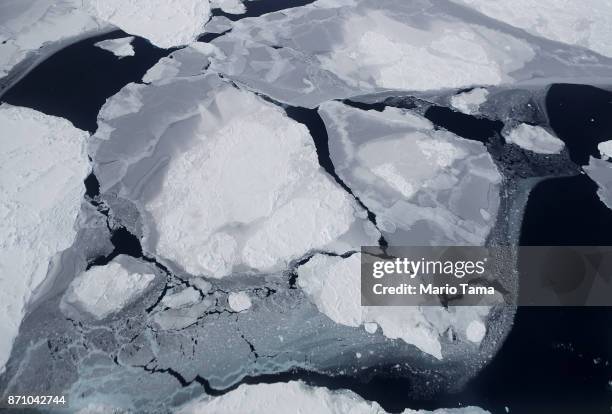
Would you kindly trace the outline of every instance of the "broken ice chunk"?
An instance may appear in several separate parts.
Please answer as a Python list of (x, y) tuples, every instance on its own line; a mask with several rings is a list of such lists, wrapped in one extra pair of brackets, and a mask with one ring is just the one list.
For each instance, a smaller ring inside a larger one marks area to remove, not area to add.
[(452, 107), (463, 113), (471, 115), (477, 114), (480, 106), (485, 102), (489, 93), (487, 89), (483, 88), (475, 88), (475, 89), (452, 96), (450, 102)]
[(507, 142), (518, 146), (527, 150), (542, 154), (559, 154), (564, 147), (564, 142), (550, 133), (542, 127), (522, 123), (508, 131), (503, 131), (502, 134)]
[(246, 8), (244, 4), (243, 4), (241, 0), (210, 0), (211, 8), (219, 8), (224, 12), (230, 14), (242, 14), (246, 12)]
[(430, 124), (414, 113), (399, 110), (365, 111), (337, 102), (326, 102), (318, 108), (328, 130), (330, 154), (339, 176), (377, 217), (377, 222), (387, 241), (392, 245), (469, 244), (483, 244), (493, 225), (499, 205), (499, 189), (501, 177), (483, 143), (466, 140), (446, 131), (433, 129)]
[(0, 110), (0, 193), (0, 285), (0, 368), (1, 373), (10, 353), (13, 341), (17, 334), (25, 308), (33, 292), (43, 281), (56, 255), (70, 246), (74, 240), (76, 233), (74, 226), (85, 190), (83, 181), (90, 170), (84, 144), (89, 134), (76, 128), (65, 119), (46, 115), (30, 109), (2, 104)]
[(251, 307), (252, 303), (250, 298), (248, 294), (243, 291), (238, 292), (231, 292), (228, 298), (228, 302), (232, 310), (236, 312), (241, 312), (247, 310)]
[(195, 40), (210, 16), (210, 5), (208, 1), (194, 0), (178, 0), (170, 2), (162, 0), (133, 0), (129, 1), (117, 0), (86, 0), (83, 5), (86, 11), (100, 20), (105, 21), (120, 28), (127, 33), (146, 38), (158, 47), (167, 48), (189, 44)]
[[(361, 294), (360, 263), (360, 254), (354, 254), (347, 258), (317, 254), (298, 269), (297, 283), (319, 310), (335, 322), (343, 325), (355, 327), (363, 325), (367, 332), (374, 333), (379, 325), (383, 335), (391, 339), (400, 339), (437, 358), (442, 359), (442, 345), (439, 338), (450, 328), (460, 331), (465, 330), (468, 324), (476, 322), (483, 324), (489, 311), (488, 307), (457, 307), (446, 309), (442, 307), (404, 307), (398, 306), (376, 307), (364, 307), (360, 305)], [(476, 336), (470, 329), (466, 330), (472, 337)]]
[(164, 296), (161, 303), (165, 306), (170, 308), (177, 309), (186, 306), (191, 305), (199, 301), (200, 297), (200, 293), (195, 289), (191, 287), (188, 287), (184, 289)]
[[(379, 414), (387, 414), (378, 403), (365, 400), (351, 391), (345, 390), (332, 391), (326, 388), (310, 386), (298, 381), (289, 381), (291, 382), (267, 384), (263, 383), (254, 385), (243, 384), (236, 389), (218, 397), (203, 396), (182, 406), (177, 410), (177, 414), (185, 414), (208, 413), (212, 414), (248, 412), (254, 414), (281, 414), (296, 412), (296, 407), (300, 407), (298, 412), (328, 414), (342, 413)], [(470, 406), (462, 408), (435, 410), (435, 414), (487, 414), (488, 412), (477, 407)], [(433, 414), (434, 412), (420, 410), (416, 411), (405, 409), (403, 414)]]
[(612, 209), (612, 163), (592, 157), (590, 157), (588, 165), (583, 167), (583, 169), (586, 173), (599, 187), (597, 194), (602, 202), (609, 208)]
[(600, 153), (601, 158), (607, 160), (612, 158), (612, 140), (608, 140), (610, 141), (605, 141), (598, 144), (598, 149)]
[(111, 314), (119, 311), (132, 302), (144, 292), (155, 278), (155, 273), (141, 273), (130, 271), (127, 267), (142, 266), (137, 260), (129, 256), (120, 255), (108, 264), (101, 266), (96, 266), (79, 274), (71, 283), (62, 299), (62, 307), (67, 313), (72, 308), (87, 312), (96, 319), (103, 319)]
[(110, 39), (102, 41), (95, 43), (95, 46), (108, 51), (119, 57), (133, 56), (135, 54), (134, 49), (131, 43), (135, 37), (131, 36), (129, 37), (120, 38), (114, 39)]
[(469, 323), (469, 324), (466, 330), (466, 335), (467, 339), (471, 341), (476, 343), (480, 343), (484, 337), (486, 333), (486, 328), (485, 324), (480, 321), (473, 321)]

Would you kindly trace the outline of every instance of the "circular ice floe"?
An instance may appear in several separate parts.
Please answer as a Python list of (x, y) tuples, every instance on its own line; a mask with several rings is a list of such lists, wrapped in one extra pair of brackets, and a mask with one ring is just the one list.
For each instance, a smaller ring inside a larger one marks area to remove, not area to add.
[(228, 298), (228, 302), (232, 310), (236, 312), (241, 312), (247, 310), (253, 305), (249, 296), (246, 292), (240, 291), (242, 292), (233, 292), (229, 294)]
[(473, 321), (469, 323), (469, 324), (466, 330), (466, 335), (467, 339), (471, 341), (476, 343), (480, 343), (484, 337), (486, 333), (486, 328), (485, 324), (480, 321)]

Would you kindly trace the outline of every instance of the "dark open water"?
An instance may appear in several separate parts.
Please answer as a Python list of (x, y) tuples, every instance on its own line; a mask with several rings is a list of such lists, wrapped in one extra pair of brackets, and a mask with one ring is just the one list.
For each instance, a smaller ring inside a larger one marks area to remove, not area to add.
[[(440, 396), (432, 400), (417, 401), (406, 398), (410, 383), (407, 379), (376, 378), (367, 384), (351, 378), (334, 379), (316, 374), (292, 373), (265, 377), (265, 382), (302, 378), (312, 383), (337, 388), (350, 388), (368, 399), (378, 401), (386, 410), (399, 411), (405, 408), (434, 408), (446, 406), (477, 405), (496, 413), (504, 413), (506, 405), (512, 413), (569, 413), (584, 414), (609, 413), (612, 405), (612, 387), (608, 384), (612, 377), (612, 311), (608, 308), (518, 308), (514, 327), (500, 351), (489, 365), (460, 393)], [(150, 66), (167, 53), (138, 38), (134, 42), (137, 56), (118, 59), (110, 53), (92, 46), (99, 40), (124, 36), (121, 31), (96, 38), (84, 40), (57, 53), (41, 64), (5, 94), (2, 100), (11, 104), (24, 106), (69, 119), (78, 127), (92, 132), (96, 127), (96, 115), (104, 101), (129, 82), (138, 81)], [(595, 196), (595, 185), (582, 175), (545, 181), (534, 189), (528, 201), (521, 237), (521, 244), (558, 244), (607, 245), (612, 243), (612, 214)], [(552, 127), (568, 146), (573, 160), (583, 164), (590, 154), (595, 154), (598, 140), (612, 139), (612, 111), (610, 93), (587, 86), (556, 85), (550, 89), (547, 102)], [(499, 124), (478, 125), (441, 108), (426, 115), (438, 124), (444, 124), (461, 135), (484, 141), (484, 130), (498, 130)], [(91, 177), (87, 183), (92, 196), (96, 191), (96, 184)], [(257, 1), (250, 6), (253, 13)], [(124, 249), (137, 251), (138, 247)]]

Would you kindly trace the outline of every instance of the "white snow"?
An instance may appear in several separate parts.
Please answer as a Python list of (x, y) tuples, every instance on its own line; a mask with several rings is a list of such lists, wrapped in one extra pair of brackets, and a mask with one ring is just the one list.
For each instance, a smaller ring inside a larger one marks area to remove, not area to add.
[(197, 36), (203, 31), (204, 24), (210, 19), (210, 5), (208, 0), (175, 0), (171, 1), (161, 0), (84, 0), (86, 10), (94, 16), (120, 28), (127, 33), (145, 38), (158, 47), (167, 48), (186, 45), (196, 40)]
[(236, 312), (241, 312), (249, 309), (252, 305), (251, 299), (247, 293), (243, 291), (238, 292), (231, 292), (228, 297), (228, 302), (232, 310)]
[(601, 158), (606, 160), (612, 158), (612, 140), (608, 140), (610, 141), (605, 141), (598, 144), (598, 149), (600, 153)]
[[(464, 329), (474, 323), (481, 323), (489, 312), (487, 307), (454, 307), (451, 311), (440, 307), (407, 307), (399, 306), (369, 307), (361, 306), (361, 267), (360, 254), (354, 254), (347, 258), (318, 254), (297, 269), (298, 276), (297, 281), (298, 285), (318, 308), (323, 313), (336, 323), (353, 327), (363, 325), (367, 332), (374, 333), (379, 325), (385, 336), (391, 339), (400, 339), (437, 358), (442, 359), (442, 349), (440, 338), (450, 327)], [(474, 337), (473, 327), (466, 330)]]
[(506, 142), (514, 144), (524, 149), (542, 154), (559, 154), (564, 147), (564, 142), (550, 133), (540, 126), (534, 126), (522, 123), (508, 131), (503, 131), (502, 135), (505, 137)]
[(609, 40), (612, 36), (612, 2), (605, 0), (592, 0), (587, 3), (579, 0), (452, 0), (470, 7), (488, 16), (524, 30), (534, 35), (568, 44), (582, 46), (609, 57), (612, 57), (612, 44)]
[[(313, 387), (298, 381), (291, 381), (286, 383), (260, 384), (252, 385), (242, 384), (238, 388), (218, 397), (201, 397), (184, 405), (177, 410), (177, 414), (232, 414), (236, 413), (269, 414), (304, 413), (333, 414), (349, 413), (354, 414), (387, 414), (378, 403), (365, 400), (358, 395), (348, 390), (332, 391), (323, 387)], [(477, 407), (468, 406), (463, 408), (435, 410), (435, 414), (486, 414), (488, 412)], [(417, 411), (406, 409), (402, 414), (433, 414), (433, 412), (421, 410)]]
[(27, 304), (34, 289), (41, 284), (57, 254), (71, 245), (76, 235), (74, 225), (85, 190), (83, 182), (90, 169), (84, 145), (89, 134), (76, 128), (65, 119), (46, 115), (30, 109), (2, 104), (0, 108), (0, 227), (0, 330), (0, 372), (3, 371)]
[(483, 88), (476, 88), (469, 91), (458, 94), (453, 96), (450, 101), (452, 107), (463, 113), (471, 115), (478, 113), (480, 105), (487, 101), (486, 100), (489, 93), (487, 89)]
[(81, 273), (72, 281), (63, 298), (63, 305), (68, 304), (81, 310), (85, 311), (97, 319), (101, 319), (122, 309), (145, 291), (156, 276), (152, 274), (145, 274), (129, 272), (120, 262), (112, 261), (106, 265), (93, 267)]
[(131, 43), (134, 39), (134, 36), (124, 37), (125, 38), (110, 39), (102, 41), (95, 43), (95, 46), (108, 51), (119, 57), (133, 56), (135, 53), (134, 49)]
[(263, 272), (280, 271), (292, 260), (313, 249), (323, 248), (347, 232), (355, 220), (357, 212), (354, 200), (327, 176), (319, 166), (314, 145), (306, 127), (291, 120), (283, 111), (248, 92), (225, 86), (215, 93), (211, 111), (204, 106), (200, 108), (201, 124), (187, 151), (172, 156), (168, 163), (167, 171), (158, 193), (144, 205), (153, 219), (159, 236), (155, 248), (157, 255), (175, 261), (192, 275), (227, 276), (238, 264)]
[(91, 33), (105, 29), (107, 25), (90, 16), (81, 9), (81, 0), (3, 0), (0, 4), (0, 78), (6, 75), (11, 68), (21, 61), (31, 52), (35, 51), (45, 44), (76, 37), (87, 32)]
[(485, 324), (480, 321), (473, 321), (468, 324), (466, 331), (466, 335), (467, 339), (471, 341), (476, 343), (480, 343), (484, 337), (486, 333), (486, 328)]

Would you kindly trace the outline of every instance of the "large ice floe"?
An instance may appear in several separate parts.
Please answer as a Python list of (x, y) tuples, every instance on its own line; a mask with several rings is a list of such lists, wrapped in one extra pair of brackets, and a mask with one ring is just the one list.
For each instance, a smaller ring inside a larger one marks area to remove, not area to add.
[(489, 306), (452, 307), (445, 309), (441, 307), (412, 307), (396, 306), (374, 307), (360, 306), (361, 267), (360, 254), (357, 253), (346, 259), (324, 255), (317, 255), (298, 269), (298, 284), (316, 305), (318, 309), (335, 322), (344, 325), (356, 327), (363, 325), (367, 331), (366, 324), (374, 324), (380, 326), (383, 336), (392, 339), (400, 339), (439, 359), (443, 359), (441, 337), (451, 332), (460, 340), (480, 343), (486, 333), (486, 323)]
[[(379, 404), (365, 400), (353, 392), (343, 390), (337, 391), (331, 391), (326, 388), (309, 386), (297, 380), (284, 383), (248, 385), (244, 384), (227, 394), (217, 397), (203, 397), (187, 404), (176, 411), (177, 414), (198, 414), (202, 413), (215, 414), (248, 412), (254, 414), (282, 414), (294, 412), (329, 414), (351, 413), (356, 414), (385, 414), (386, 412)], [(488, 414), (485, 410), (475, 407), (465, 407), (457, 409), (440, 409), (433, 412), (421, 410), (417, 411), (409, 409), (404, 410), (401, 414)]]
[(11, 69), (33, 52), (47, 44), (70, 39), (87, 34), (92, 34), (107, 29), (107, 25), (91, 16), (82, 9), (82, 1), (78, 0), (8, 0), (0, 3), (0, 78), (6, 76)]
[(519, 28), (538, 36), (565, 43), (584, 47), (606, 56), (612, 56), (612, 45), (609, 40), (612, 35), (612, 3), (606, 0), (594, 0), (589, 2), (587, 8), (585, 2), (578, 0), (516, 0), (512, 1), (500, 0), (451, 0), (457, 3), (465, 5), (495, 19)]
[(166, 48), (189, 44), (194, 41), (202, 31), (204, 25), (210, 17), (210, 5), (208, 0), (176, 0), (172, 1), (158, 0), (154, 1), (148, 0), (133, 0), (129, 1), (115, 0), (84, 0), (84, 7), (86, 11), (100, 20), (105, 21), (131, 34), (146, 38), (158, 47)]
[[(365, 211), (325, 173), (318, 163), (315, 147), (306, 127), (290, 119), (283, 110), (246, 91), (237, 89), (213, 74), (196, 80), (179, 79), (171, 83), (154, 87), (130, 85), (107, 103), (101, 113), (105, 127), (93, 137), (103, 138), (95, 144), (96, 171), (104, 191), (116, 188), (119, 195), (139, 205), (144, 218), (143, 243), (145, 250), (174, 263), (191, 274), (222, 277), (237, 271), (278, 271), (310, 251), (324, 249), (343, 252), (359, 244), (347, 243), (354, 231), (365, 236), (351, 241), (376, 242), (376, 231), (365, 218)], [(137, 111), (128, 117), (112, 108), (122, 108), (125, 101), (132, 103), (126, 111)], [(175, 102), (181, 103), (163, 106), (169, 113), (159, 116), (160, 102)], [(130, 155), (124, 147), (125, 133), (131, 137)], [(148, 177), (149, 186), (143, 185), (143, 177)], [(107, 138), (106, 129), (115, 128)]]
[(231, 32), (212, 41), (228, 58), (213, 61), (212, 68), (253, 89), (261, 91), (277, 100), (295, 105), (313, 107), (330, 99), (388, 90), (418, 91), (535, 81), (542, 83), (546, 78), (609, 77), (610, 60), (581, 48), (559, 45), (538, 37), (530, 36), (461, 7), (425, 0), (409, 2), (399, 0), (329, 1), (320, 0), (309, 5), (236, 22)]
[(63, 298), (62, 306), (67, 313), (73, 312), (77, 315), (81, 312), (86, 312), (96, 319), (102, 319), (113, 313), (120, 311), (148, 288), (155, 277), (154, 273), (143, 273), (128, 270), (128, 268), (144, 267), (141, 263), (128, 256), (120, 255), (111, 262), (103, 266), (96, 266), (78, 275), (72, 282)]
[(85, 189), (83, 182), (90, 168), (85, 151), (85, 140), (89, 134), (76, 128), (68, 121), (29, 109), (2, 104), (0, 108), (0, 123), (2, 127), (0, 139), (0, 235), (0, 312), (3, 316), (0, 320), (0, 372), (3, 371), (27, 305), (34, 291), (43, 281), (58, 254), (72, 244), (76, 234), (75, 223)]
[(379, 226), (388, 242), (393, 245), (450, 245), (457, 244), (482, 245), (495, 221), (498, 206), (501, 177), (491, 157), (482, 143), (463, 139), (447, 131), (435, 129), (431, 123), (418, 115), (398, 108), (387, 108), (382, 112), (360, 110), (338, 102), (327, 102), (320, 106), (319, 111), (328, 129), (330, 154), (338, 174), (360, 199), (376, 214)]

